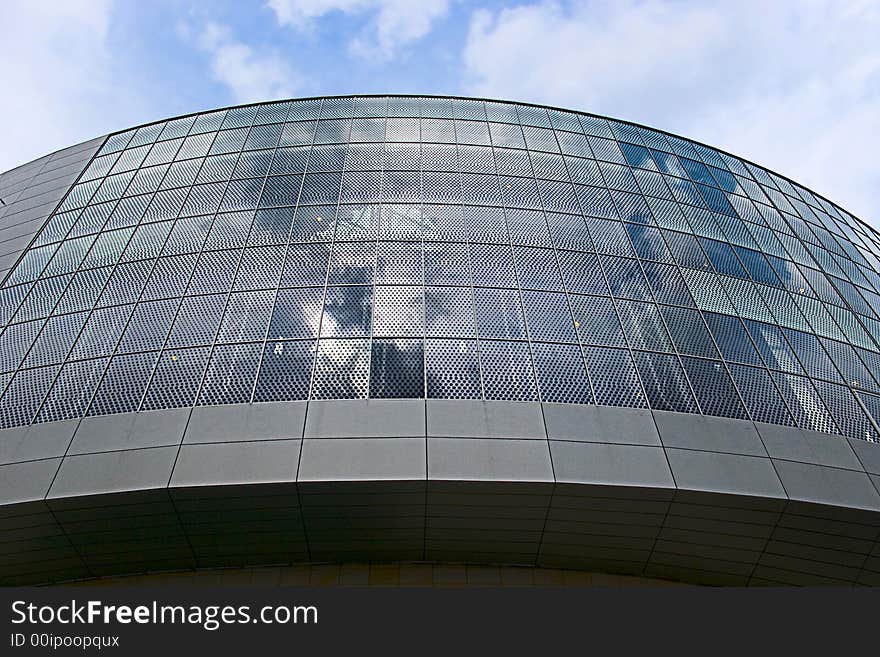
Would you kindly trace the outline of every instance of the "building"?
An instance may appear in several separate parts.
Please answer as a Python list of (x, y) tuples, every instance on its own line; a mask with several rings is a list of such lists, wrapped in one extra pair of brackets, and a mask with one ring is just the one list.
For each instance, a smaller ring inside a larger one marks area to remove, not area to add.
[(717, 149), (634, 124), (542, 106), (459, 98), (390, 96), (317, 98), (234, 107), (152, 123), (80, 144), (5, 173), (1, 178), (0, 392), (0, 581), (9, 585), (145, 572), (290, 563), (465, 563), (566, 569), (713, 584), (880, 584), (880, 235), (840, 207), (780, 175)]

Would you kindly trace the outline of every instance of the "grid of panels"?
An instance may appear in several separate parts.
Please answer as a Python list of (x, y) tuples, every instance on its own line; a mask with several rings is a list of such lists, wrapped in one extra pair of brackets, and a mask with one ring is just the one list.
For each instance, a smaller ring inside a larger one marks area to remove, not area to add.
[(880, 385), (880, 235), (836, 206), (776, 174), (705, 146), (614, 120), (561, 110), (489, 101), (404, 97), (345, 97), (242, 106), (153, 124), (110, 136), (0, 287), (0, 427), (127, 411), (240, 402), (371, 397), (481, 398), (646, 407), (751, 419), (877, 440)]

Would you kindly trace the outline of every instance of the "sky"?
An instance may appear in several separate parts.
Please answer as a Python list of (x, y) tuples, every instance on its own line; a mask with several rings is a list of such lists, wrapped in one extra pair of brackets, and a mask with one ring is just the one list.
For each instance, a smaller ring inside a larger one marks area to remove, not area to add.
[(880, 227), (880, 3), (875, 0), (523, 0), (516, 2), (475, 0), (0, 0), (0, 84), (0, 172), (85, 139), (150, 121), (231, 104), (304, 96), (368, 93), (423, 93), (489, 97), (554, 105), (642, 123), (719, 147), (786, 175), (834, 201), (876, 227)]

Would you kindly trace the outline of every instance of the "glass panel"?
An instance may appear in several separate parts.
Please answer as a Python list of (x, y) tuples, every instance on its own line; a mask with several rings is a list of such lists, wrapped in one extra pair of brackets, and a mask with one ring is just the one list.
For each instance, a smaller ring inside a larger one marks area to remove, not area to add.
[(809, 380), (804, 377), (773, 372), (774, 381), (792, 413), (798, 426), (802, 428), (829, 433), (837, 433), (837, 428), (822, 400)]
[(743, 419), (749, 419), (731, 379), (721, 361), (707, 360), (683, 356), (682, 361), (702, 410), (704, 414)]
[(521, 401), (537, 401), (537, 396), (531, 359), (528, 344), (520, 342), (481, 341), (479, 345), (485, 395), (486, 399), (499, 399)]
[(443, 287), (428, 287), (426, 291), (425, 307), (426, 329), (426, 334), (430, 336), (447, 337), (476, 337), (474, 318), (474, 304), (471, 288)]
[(582, 350), (593, 386), (596, 404), (602, 405), (643, 408), (647, 407), (646, 397), (643, 392), (639, 377), (629, 352), (623, 349), (589, 347)]
[(102, 359), (72, 362), (64, 365), (34, 422), (48, 422), (66, 420), (80, 417), (88, 406), (109, 360), (107, 357)]
[(711, 358), (719, 358), (718, 352), (699, 312), (693, 310), (668, 306), (660, 306), (661, 313), (675, 345), (679, 353), (689, 355)]
[[(131, 320), (128, 324), (117, 349), (122, 353), (155, 350), (161, 349), (164, 345), (166, 337), (177, 312), (179, 302), (175, 299), (140, 303), (134, 307)], [(107, 309), (103, 312), (112, 311)]]
[(519, 293), (514, 290), (507, 290), (474, 288), (477, 325), (480, 338), (525, 339), (525, 327)]
[(275, 290), (267, 290), (255, 292), (233, 293), (229, 299), (217, 338), (217, 342), (241, 342), (257, 340), (262, 340), (265, 336), (275, 297)]
[(760, 422), (790, 426), (796, 426), (794, 421), (768, 372), (762, 368), (751, 367), (739, 365), (730, 365), (731, 374), (753, 420)]
[(8, 385), (0, 401), (0, 426), (7, 427), (14, 427), (29, 424), (35, 415), (61, 367), (56, 366), (19, 370)]
[(309, 397), (309, 386), (315, 354), (315, 341), (270, 341), (265, 345), (255, 388), (253, 402), (305, 400)]
[(531, 400), (650, 408), (742, 418), (875, 440), (880, 411), (880, 240), (847, 213), (776, 174), (681, 138), (599, 117), (510, 103), (396, 96), (318, 99), (250, 105), (151, 124), (109, 137), (0, 287), (0, 427), (100, 414), (182, 406), (315, 399), (391, 397)]
[(536, 343), (533, 345), (535, 368), (542, 402), (553, 402), (587, 404), (594, 403), (579, 347), (574, 345)]
[(303, 289), (281, 289), (277, 294), (268, 332), (268, 338), (272, 340), (280, 339), (284, 340), (291, 339), (316, 337), (322, 310), (323, 291), (319, 288), (307, 288)]
[(369, 396), (373, 398), (424, 398), (423, 344), (421, 340), (377, 339), (372, 342), (372, 352), (370, 362), (370, 385)]
[(370, 347), (369, 340), (322, 339), (319, 345), (311, 396), (315, 399), (335, 399), (366, 398), (369, 388), (370, 358)]
[(114, 356), (96, 393), (88, 412), (89, 416), (136, 411), (139, 407), (146, 387), (159, 356), (159, 352), (150, 352), (130, 355)]
[(261, 353), (262, 345), (258, 344), (240, 344), (214, 347), (199, 397), (198, 404), (203, 405), (246, 403), (250, 401)]
[(206, 347), (192, 349), (168, 350), (162, 352), (140, 410), (152, 410), (192, 406), (194, 402), (211, 349)]
[(566, 295), (562, 293), (554, 293), (523, 291), (523, 303), (529, 330), (529, 335), (532, 340), (540, 340), (577, 343), (574, 324), (570, 312)]
[(698, 413), (699, 410), (684, 374), (676, 357), (670, 355), (635, 352), (634, 358), (650, 404), (652, 409), (690, 413)]
[(478, 399), (482, 396), (476, 340), (435, 340), (427, 339), (426, 344), (425, 360), (427, 391), (427, 396), (431, 398)]
[(327, 287), (321, 324), (321, 337), (351, 337), (368, 336), (370, 332), (372, 313), (372, 288), (362, 286), (334, 287)]

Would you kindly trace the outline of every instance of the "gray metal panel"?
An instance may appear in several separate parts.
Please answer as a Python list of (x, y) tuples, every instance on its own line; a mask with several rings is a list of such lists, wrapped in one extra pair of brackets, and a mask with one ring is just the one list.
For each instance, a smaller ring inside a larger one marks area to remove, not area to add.
[(847, 438), (811, 431), (760, 423), (757, 427), (769, 455), (773, 458), (862, 471), (864, 471)]
[(295, 481), (300, 453), (301, 440), (272, 440), (246, 442), (188, 445), (182, 446), (170, 482), (170, 486), (188, 486), (231, 485)]
[(174, 447), (154, 448), (69, 456), (64, 459), (49, 493), (48, 498), (59, 498), (108, 493), (162, 488), (167, 485), (178, 450)]
[(429, 436), (439, 437), (531, 439), (546, 439), (542, 410), (540, 404), (525, 402), (492, 401), (448, 400), (428, 399), (427, 403), (427, 432)]
[(199, 443), (294, 439), (301, 439), (306, 408), (306, 402), (279, 402), (264, 404), (240, 404), (199, 407), (193, 409), (184, 438), (184, 443)]
[(852, 439), (848, 439), (851, 447), (856, 454), (862, 466), (865, 471), (876, 475), (880, 474), (880, 445), (860, 440)]
[(724, 493), (785, 498), (785, 491), (777, 476), (770, 459), (766, 457), (750, 456), (684, 449), (667, 448), (666, 453), (678, 488)]
[(525, 481), (550, 482), (554, 480), (549, 448), (546, 441), (457, 438), (432, 438), (428, 439), (427, 451), (428, 461), (428, 475), (429, 479), (508, 481), (514, 482)]
[(303, 439), (301, 462), (297, 479), (302, 482), (315, 481), (369, 481), (426, 479), (425, 438), (368, 438), (364, 439)]
[(674, 482), (663, 449), (657, 447), (554, 441), (550, 441), (550, 445), (557, 481), (563, 482), (620, 486), (638, 486), (666, 488), (674, 488)]
[(11, 463), (63, 456), (77, 427), (76, 419), (60, 422), (44, 423), (0, 431), (0, 463)]
[(774, 464), (781, 480), (790, 498), (808, 502), (880, 511), (880, 496), (866, 473), (823, 466), (788, 461), (774, 460)]
[(656, 411), (653, 413), (663, 446), (754, 456), (766, 456), (767, 454), (756, 431), (753, 422), (717, 417), (699, 416), (691, 418), (684, 414), (671, 412)]
[(60, 458), (49, 459), (10, 464), (0, 466), (0, 505), (9, 505), (43, 499), (48, 491), (60, 463)]
[(661, 443), (652, 414), (649, 410), (565, 404), (543, 404), (544, 416), (548, 439), (558, 440), (659, 446)]
[(80, 454), (178, 445), (183, 437), (189, 415), (189, 409), (172, 409), (170, 410), (130, 413), (84, 418), (77, 429), (69, 450), (69, 454)]
[(370, 438), (393, 437), (425, 437), (425, 402), (421, 400), (396, 400), (370, 399), (366, 400), (310, 401), (307, 414), (304, 438)]
[[(0, 466), (0, 525), (14, 547), (15, 570), (0, 570), (0, 581), (21, 583), (144, 570), (235, 565), (290, 560), (453, 560), (576, 568), (669, 577), (710, 584), (875, 582), (879, 573), (863, 567), (880, 534), (880, 495), (865, 472), (758, 455), (748, 423), (656, 412), (664, 447), (656, 445), (651, 414), (628, 409), (571, 407), (559, 404), (474, 402), (439, 404), (439, 424), (455, 431), (454, 411), (478, 418), (467, 437), (424, 436), (433, 424), (422, 400), (353, 402), (273, 403), (209, 407), (121, 414), (39, 425), (2, 433), (0, 447), (6, 459), (67, 451), (69, 455)], [(839, 438), (793, 432), (791, 446), (778, 431), (769, 439), (774, 454), (853, 466), (856, 453), (869, 464), (878, 447), (867, 443), (822, 445), (810, 452), (811, 441)], [(61, 525), (35, 506), (45, 497)], [(53, 547), (44, 553), (34, 547), (44, 534)], [(544, 416), (551, 436), (569, 440), (542, 439)], [(62, 541), (65, 532), (73, 532), (75, 548)], [(303, 431), (327, 437), (300, 439)], [(385, 437), (351, 438), (352, 432)], [(37, 563), (37, 554), (56, 555)], [(525, 430), (510, 418), (525, 419)]]

